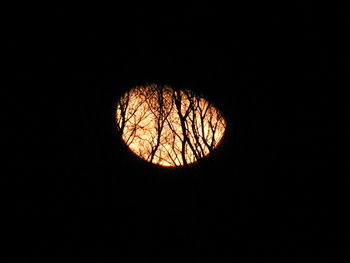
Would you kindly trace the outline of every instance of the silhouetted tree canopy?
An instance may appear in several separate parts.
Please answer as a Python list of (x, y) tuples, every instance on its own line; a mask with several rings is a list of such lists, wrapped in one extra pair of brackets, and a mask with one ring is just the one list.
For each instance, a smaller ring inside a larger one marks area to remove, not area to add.
[(117, 103), (116, 116), (117, 128), (127, 146), (135, 153), (146, 161), (165, 166), (178, 166), (187, 165), (197, 161), (210, 153), (212, 153), (222, 137), (225, 131), (226, 123), (220, 111), (213, 106), (210, 102), (188, 90), (176, 90), (168, 86), (152, 85), (134, 87), (123, 95)]

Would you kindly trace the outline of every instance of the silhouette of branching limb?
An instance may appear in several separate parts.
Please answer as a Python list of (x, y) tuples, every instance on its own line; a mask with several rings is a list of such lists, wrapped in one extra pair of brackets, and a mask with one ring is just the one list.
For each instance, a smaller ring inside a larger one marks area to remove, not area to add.
[(188, 164), (197, 161), (213, 151), (223, 134), (225, 127), (225, 122), (220, 112), (206, 100), (191, 91), (185, 90), (185, 91), (173, 89), (168, 86), (161, 86), (153, 84), (147, 86), (135, 87), (124, 95), (117, 103), (116, 118), (118, 132), (122, 133), (122, 138), (129, 147), (142, 158), (150, 162), (160, 164), (167, 166), (179, 166)]
[(129, 101), (129, 92), (126, 92), (120, 99), (117, 103), (117, 107), (116, 120), (118, 132), (121, 134), (123, 134), (126, 121), (126, 112), (128, 107)]

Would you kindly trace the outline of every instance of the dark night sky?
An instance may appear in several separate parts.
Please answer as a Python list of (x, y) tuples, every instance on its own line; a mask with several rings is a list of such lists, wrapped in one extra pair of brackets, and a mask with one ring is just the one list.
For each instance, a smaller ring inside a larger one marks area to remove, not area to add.
[[(346, 221), (343, 205), (349, 180), (342, 170), (339, 145), (344, 111), (342, 89), (348, 86), (344, 80), (349, 71), (349, 45), (345, 33), (350, 21), (343, 7), (333, 8), (295, 2), (289, 6), (262, 5), (213, 6), (201, 3), (151, 5), (95, 6), (18, 7), (8, 12), (6, 36), (6, 75), (10, 80), (4, 90), (7, 96), (4, 104), (11, 114), (3, 116), (7, 122), (2, 143), (8, 151), (10, 172), (3, 184), (10, 192), (6, 199), (10, 209), (8, 229), (11, 233), (8, 238), (10, 262), (29, 262), (78, 261), (105, 262), (109, 258), (123, 262), (138, 260), (153, 262), (217, 262), (234, 260), (238, 262), (311, 262), (328, 257), (337, 263), (342, 256), (343, 241), (349, 234), (342, 223)], [(207, 160), (187, 169), (171, 170), (148, 165), (129, 153), (117, 139), (114, 124), (114, 103), (123, 92), (134, 85), (153, 82), (193, 89), (218, 105), (228, 120), (228, 130), (216, 154)]]

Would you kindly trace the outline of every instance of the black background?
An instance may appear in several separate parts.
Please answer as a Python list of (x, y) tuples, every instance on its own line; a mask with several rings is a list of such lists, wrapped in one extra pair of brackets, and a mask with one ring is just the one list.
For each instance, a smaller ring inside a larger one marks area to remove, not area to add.
[[(234, 260), (240, 262), (308, 262), (325, 258), (339, 262), (349, 233), (344, 227), (346, 220), (346, 190), (350, 182), (342, 169), (339, 145), (344, 111), (342, 90), (349, 86), (345, 81), (349, 70), (349, 56), (347, 34), (349, 18), (343, 7), (322, 6), (301, 1), (284, 6), (264, 3), (227, 6), (211, 5), (205, 2), (191, 3), (142, 4), (61, 6), (17, 6), (6, 11), (6, 75), (9, 79), (3, 90), (7, 93), (3, 145), (7, 152), (5, 168), (10, 168), (3, 184), (9, 193), (5, 199), (10, 209), (3, 214), (9, 219), (5, 227), (11, 234), (6, 238), (10, 262), (44, 261), (106, 262), (111, 260), (153, 262), (217, 262)], [(131, 154), (117, 139), (114, 123), (114, 104), (121, 94), (134, 85), (156, 82), (191, 89), (206, 96), (220, 108), (228, 122), (227, 132), (215, 155), (191, 168), (175, 170), (160, 168), (147, 164)]]

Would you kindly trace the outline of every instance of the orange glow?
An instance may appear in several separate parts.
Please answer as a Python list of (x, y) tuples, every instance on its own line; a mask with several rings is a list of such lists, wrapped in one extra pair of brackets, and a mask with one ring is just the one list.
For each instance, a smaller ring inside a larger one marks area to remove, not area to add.
[(212, 152), (224, 135), (226, 123), (220, 112), (205, 99), (196, 95), (192, 92), (187, 90), (177, 90), (173, 89), (169, 86), (160, 86), (152, 83), (151, 85), (135, 87), (126, 93), (118, 100), (116, 111), (116, 119), (118, 132), (120, 132), (123, 140), (130, 149), (138, 156), (147, 161), (161, 166), (174, 167), (190, 164), (195, 162)]

